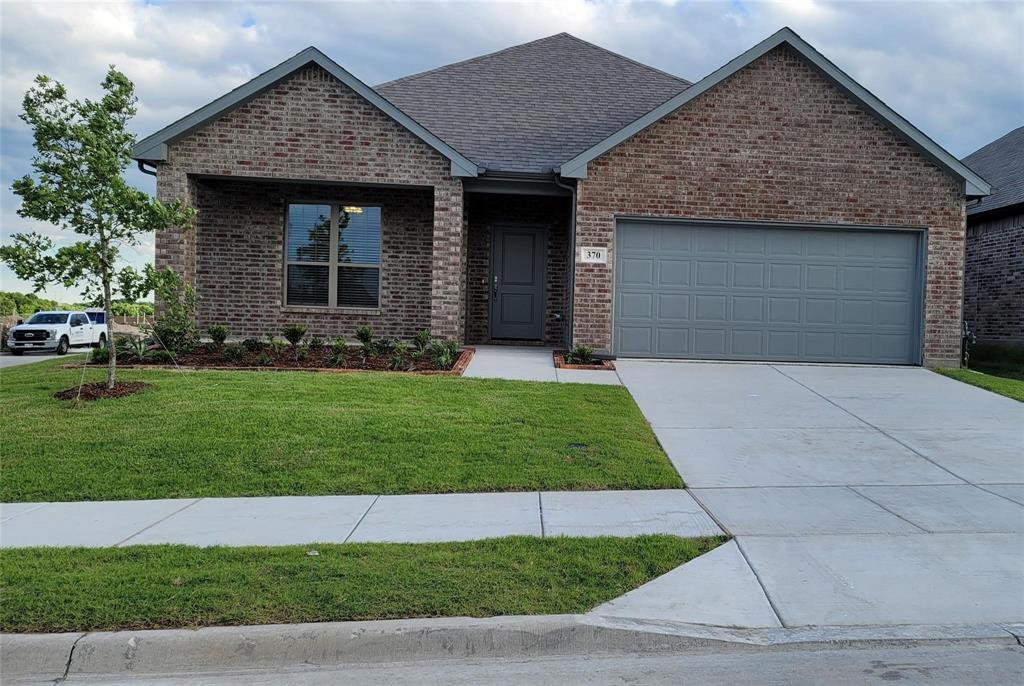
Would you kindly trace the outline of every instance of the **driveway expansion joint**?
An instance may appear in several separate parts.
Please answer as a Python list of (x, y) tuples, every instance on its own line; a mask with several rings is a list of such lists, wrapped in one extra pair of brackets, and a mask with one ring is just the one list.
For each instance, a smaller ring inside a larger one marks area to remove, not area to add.
[(120, 547), (129, 541), (161, 523), (168, 520), (189, 508), (197, 504), (205, 498), (200, 497), (195, 499), (182, 507), (167, 515), (153, 522), (118, 542), (113, 545), (113, 547)]
[(853, 486), (847, 486), (847, 489), (890, 514), (918, 529), (924, 533), (933, 533), (933, 532), (903, 516), (873, 499)]

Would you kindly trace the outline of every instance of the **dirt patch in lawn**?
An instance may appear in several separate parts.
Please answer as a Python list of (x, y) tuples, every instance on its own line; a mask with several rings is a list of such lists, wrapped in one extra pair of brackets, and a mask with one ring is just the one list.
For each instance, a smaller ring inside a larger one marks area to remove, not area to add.
[(121, 381), (115, 383), (114, 389), (108, 388), (106, 382), (100, 382), (85, 384), (57, 392), (53, 396), (59, 400), (95, 400), (125, 397), (141, 392), (151, 384), (138, 381)]

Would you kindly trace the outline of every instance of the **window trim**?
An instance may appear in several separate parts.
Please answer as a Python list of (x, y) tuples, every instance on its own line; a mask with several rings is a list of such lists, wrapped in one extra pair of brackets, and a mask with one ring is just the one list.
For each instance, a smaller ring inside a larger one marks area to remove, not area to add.
[[(282, 309), (308, 308), (320, 311), (332, 310), (341, 312), (376, 313), (381, 310), (381, 285), (383, 273), (384, 241), (384, 209), (382, 204), (310, 199), (297, 199), (285, 201), (282, 237)], [(330, 207), (329, 259), (325, 262), (298, 260), (290, 260), (288, 254), (289, 208), (293, 205), (325, 205)], [(354, 262), (339, 263), (338, 258), (338, 247), (340, 207), (353, 206), (368, 208), (376, 208), (380, 210), (379, 238), (380, 242), (380, 257), (378, 263)], [(305, 266), (328, 267), (328, 303), (323, 305), (288, 303), (288, 269), (290, 265)], [(339, 266), (369, 269), (378, 269), (378, 285), (377, 304), (372, 306), (339, 305), (337, 299)]]

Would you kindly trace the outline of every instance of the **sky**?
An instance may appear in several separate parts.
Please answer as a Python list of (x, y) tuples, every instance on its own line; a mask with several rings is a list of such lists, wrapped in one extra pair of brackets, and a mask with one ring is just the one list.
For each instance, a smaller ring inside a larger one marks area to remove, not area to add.
[[(0, 243), (15, 232), (33, 230), (73, 243), (75, 234), (17, 216), (18, 199), (10, 190), (13, 180), (31, 172), (31, 132), (19, 118), (22, 96), (40, 72), (65, 83), (73, 97), (98, 97), (107, 65), (116, 64), (135, 84), (140, 104), (130, 128), (142, 138), (272, 67), (312, 44), (370, 85), (564, 31), (660, 69), (696, 81), (782, 27), (788, 25), (861, 84), (959, 158), (1024, 123), (1024, 0), (988, 2), (924, 0), (904, 2), (797, 0), (771, 2), (662, 0), (646, 2), (574, 0), (446, 2), (429, 0), (397, 2), (178, 2), (166, 0), (119, 2), (0, 1)], [(153, 234), (122, 254), (127, 263), (140, 266), (153, 260)], [(31, 290), (0, 265), (0, 290)], [(130, 182), (152, 193), (155, 181), (133, 169), (126, 174)], [(58, 300), (75, 301), (78, 291), (54, 286), (43, 293)]]

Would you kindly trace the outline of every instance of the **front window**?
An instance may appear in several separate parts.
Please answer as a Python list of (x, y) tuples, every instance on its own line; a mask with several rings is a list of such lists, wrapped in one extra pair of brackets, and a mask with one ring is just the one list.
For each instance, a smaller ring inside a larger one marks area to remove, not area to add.
[(64, 313), (35, 313), (26, 323), (35, 325), (42, 324), (63, 324), (67, 323), (69, 314)]
[(289, 204), (286, 231), (286, 260), (285, 301), (287, 305), (333, 307), (374, 308), (379, 305), (380, 260), (381, 246), (381, 207), (360, 205), (336, 204)]

